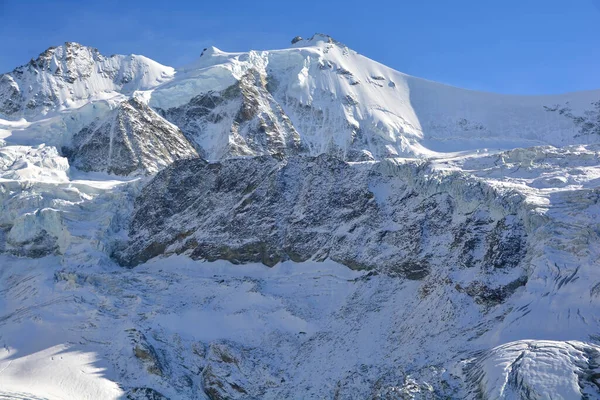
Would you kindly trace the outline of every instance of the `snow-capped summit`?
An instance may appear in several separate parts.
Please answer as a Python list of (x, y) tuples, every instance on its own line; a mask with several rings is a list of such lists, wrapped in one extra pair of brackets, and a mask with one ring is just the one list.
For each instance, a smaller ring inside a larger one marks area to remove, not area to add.
[(115, 55), (108, 57), (101, 55), (97, 49), (70, 42), (50, 48), (28, 63), (0, 76), (0, 116), (9, 119), (25, 118), (35, 120), (52, 111), (58, 111), (80, 107), (91, 101), (111, 97), (118, 93), (131, 93), (136, 90), (151, 88), (173, 77), (174, 69), (155, 62), (143, 56), (135, 55)]
[[(387, 157), (438, 157), (440, 153), (488, 148), (501, 149), (548, 144), (557, 146), (598, 140), (595, 135), (580, 135), (580, 126), (574, 123), (577, 117), (595, 111), (592, 103), (600, 97), (600, 91), (595, 91), (548, 96), (516, 96), (477, 92), (453, 87), (406, 75), (360, 55), (326, 34), (317, 34), (308, 39), (294, 38), (292, 47), (280, 50), (228, 53), (212, 47), (205, 50), (199, 60), (177, 71), (175, 78), (153, 90), (148, 104), (164, 111), (165, 115), (181, 127), (210, 160), (241, 154), (228, 150), (232, 141), (245, 149), (243, 155), (281, 153), (263, 146), (259, 149), (253, 144), (270, 141), (274, 137), (289, 137), (284, 131), (297, 132), (302, 146), (309, 154), (331, 153), (348, 160), (380, 159)], [(270, 122), (255, 122), (253, 127), (241, 129), (234, 124), (242, 103), (251, 104), (256, 115), (269, 116)], [(251, 85), (256, 95), (243, 100), (240, 94), (232, 97), (232, 88), (242, 83), (249, 74), (258, 74), (261, 78)], [(193, 102), (208, 94), (219, 101), (203, 106), (201, 114), (189, 112)], [(574, 119), (548, 109), (568, 103)], [(285, 129), (272, 115), (288, 121), (293, 130)], [(179, 118), (184, 110), (188, 110), (184, 119)]]
[(294, 38), (292, 47), (278, 50), (229, 53), (212, 46), (205, 49), (196, 61), (176, 70), (138, 55), (105, 57), (95, 49), (72, 43), (49, 49), (26, 65), (0, 76), (0, 116), (12, 120), (23, 118), (34, 121), (62, 114), (51, 130), (44, 128), (45, 143), (67, 146), (71, 136), (96, 118), (102, 118), (102, 109), (113, 108), (135, 94), (161, 115), (179, 127), (205, 158), (213, 160), (236, 156), (296, 154), (300, 152), (312, 155), (327, 153), (349, 160), (370, 160), (391, 157), (440, 157), (440, 153), (486, 149), (507, 149), (539, 145), (561, 145), (597, 142), (600, 136), (588, 133), (588, 120), (599, 112), (594, 105), (600, 97), (600, 90), (549, 96), (514, 96), (471, 91), (433, 82), (403, 74), (359, 54), (326, 34), (316, 34), (307, 39)]
[(309, 38), (305, 39), (300, 36), (296, 36), (296, 37), (292, 39), (291, 43), (293, 47), (304, 47), (315, 46), (325, 44), (335, 44), (341, 47), (347, 47), (329, 35), (321, 33), (317, 33)]

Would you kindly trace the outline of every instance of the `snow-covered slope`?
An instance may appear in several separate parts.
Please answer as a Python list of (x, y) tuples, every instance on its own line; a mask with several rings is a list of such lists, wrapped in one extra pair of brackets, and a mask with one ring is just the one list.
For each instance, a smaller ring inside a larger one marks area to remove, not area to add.
[(199, 156), (195, 150), (178, 128), (162, 118), (136, 97), (136, 91), (148, 89), (173, 78), (174, 70), (139, 55), (103, 57), (97, 50), (74, 43), (66, 43), (59, 47), (49, 48), (36, 59), (0, 77), (0, 117), (6, 118), (0, 121), (0, 132), (7, 142), (18, 145), (47, 145), (55, 147), (70, 159), (71, 165), (85, 171), (103, 171), (118, 175), (129, 175), (135, 173), (154, 173), (177, 159)]
[(0, 399), (323, 399), (387, 398), (392, 399), (585, 399), (600, 398), (599, 362), (600, 245), (600, 91), (550, 96), (511, 96), (469, 91), (411, 77), (369, 60), (323, 34), (281, 50), (226, 53), (209, 47), (194, 64), (175, 70), (139, 56), (101, 56), (96, 50), (72, 43), (46, 51), (37, 59), (0, 79)]
[[(291, 49), (242, 53), (225, 53), (213, 47), (206, 50), (197, 62), (177, 71), (175, 79), (156, 88), (150, 95), (150, 105), (166, 111), (166, 117), (177, 124), (187, 124), (187, 133), (205, 152), (207, 159), (220, 159), (228, 155), (277, 153), (276, 148), (258, 147), (255, 143), (281, 137), (291, 140), (298, 134), (303, 147), (312, 155), (328, 152), (349, 160), (356, 160), (397, 156), (433, 156), (437, 152), (471, 150), (480, 148), (503, 149), (548, 144), (558, 146), (576, 143), (598, 141), (598, 135), (576, 136), (581, 129), (572, 120), (547, 108), (569, 104), (575, 116), (584, 115), (585, 111), (597, 111), (592, 103), (600, 99), (600, 90), (552, 96), (511, 96), (465, 90), (405, 75), (365, 57), (325, 35), (316, 35), (311, 39), (297, 41)], [(254, 134), (240, 134), (234, 119), (243, 104), (249, 103), (255, 108), (253, 114), (266, 118), (268, 122), (255, 123)], [(256, 92), (245, 96), (231, 91), (242, 83)], [(244, 152), (228, 148), (233, 142), (244, 148)], [(200, 96), (205, 98), (202, 109), (197, 107)], [(251, 81), (246, 78), (249, 74), (256, 78)], [(294, 129), (290, 129), (287, 117)]]
[(488, 149), (504, 149), (542, 145), (562, 146), (571, 144), (598, 142), (600, 121), (600, 90), (547, 96), (511, 96), (465, 90), (405, 75), (359, 54), (326, 35), (316, 35), (307, 40), (298, 40), (288, 49), (239, 53), (225, 53), (213, 47), (206, 49), (196, 62), (176, 70), (159, 64), (142, 56), (102, 56), (97, 50), (74, 43), (48, 49), (35, 60), (0, 77), (0, 117), (7, 119), (0, 128), (13, 144), (70, 146), (74, 134), (133, 96), (150, 105), (162, 116), (179, 127), (203, 158), (214, 160), (237, 156), (272, 155), (278, 157), (302, 153), (312, 155), (327, 153), (352, 161), (379, 159), (386, 157), (440, 157), (439, 153)]

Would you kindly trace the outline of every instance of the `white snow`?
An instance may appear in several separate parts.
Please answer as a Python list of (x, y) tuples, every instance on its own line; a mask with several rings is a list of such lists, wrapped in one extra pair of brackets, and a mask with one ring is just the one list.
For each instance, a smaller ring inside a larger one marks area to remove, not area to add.
[[(36, 145), (42, 143), (60, 147), (68, 144), (72, 135), (94, 120), (103, 116), (119, 102), (134, 94), (156, 108), (167, 109), (184, 105), (196, 96), (225, 89), (235, 83), (250, 69), (258, 71), (272, 86), (272, 94), (292, 122), (305, 144), (315, 154), (329, 150), (332, 144), (345, 151), (359, 140), (358, 147), (378, 158), (391, 156), (420, 157), (440, 157), (440, 153), (486, 149), (497, 150), (544, 145), (562, 146), (595, 141), (593, 136), (577, 137), (578, 130), (573, 121), (557, 112), (549, 112), (544, 107), (569, 105), (574, 115), (583, 115), (600, 96), (600, 90), (545, 96), (514, 96), (472, 91), (449, 86), (406, 75), (367, 58), (324, 35), (316, 35), (310, 40), (302, 40), (289, 49), (240, 53), (227, 53), (213, 47), (206, 50), (196, 62), (177, 70), (156, 63), (140, 55), (102, 57), (92, 49), (76, 45), (75, 67), (85, 72), (72, 83), (59, 83), (51, 71), (35, 74), (24, 73), (16, 85), (21, 88), (30, 88), (24, 102), (37, 93), (56, 96), (60, 105), (54, 108), (47, 106), (27, 111), (27, 120), (9, 121), (0, 120), (0, 137), (12, 144)], [(214, 134), (205, 135), (209, 158), (220, 155), (215, 143), (229, 143), (230, 127), (216, 125)], [(64, 45), (53, 50), (51, 59), (62, 66), (68, 45)]]
[[(313, 39), (298, 42), (290, 49), (241, 53), (226, 53), (214, 48), (207, 50), (196, 63), (178, 70), (173, 80), (154, 89), (150, 97), (150, 105), (165, 109), (183, 105), (196, 96), (212, 91), (220, 91), (232, 84), (250, 69), (257, 70), (276, 86), (273, 94), (291, 120), (305, 142), (316, 153), (325, 151), (331, 142), (344, 149), (350, 146), (358, 129), (387, 143), (388, 155), (429, 157), (449, 152), (485, 149), (506, 149), (544, 145), (562, 146), (595, 139), (576, 137), (578, 131), (571, 120), (558, 113), (547, 111), (544, 107), (569, 104), (575, 114), (581, 114), (600, 98), (600, 91), (593, 91), (545, 96), (514, 96), (472, 91), (453, 87), (405, 75), (369, 59), (338, 43), (329, 43), (327, 36), (317, 35)], [(308, 112), (300, 106), (310, 106), (314, 110)], [(352, 99), (350, 104), (344, 104), (345, 99)], [(221, 135), (229, 135), (224, 128)], [(211, 148), (211, 141), (206, 143), (207, 148)]]
[[(76, 346), (70, 346), (61, 344), (38, 351), (34, 353), (29, 353), (27, 348), (19, 348), (24, 354), (20, 354), (15, 350), (8, 348), (1, 350), (0, 363), (0, 399), (28, 398), (35, 399), (61, 400), (68, 399), (117, 399), (121, 397), (123, 392), (116, 383), (105, 377), (106, 367), (100, 367), (103, 363), (97, 359), (97, 354), (83, 351)], [(32, 335), (29, 340), (38, 341), (40, 336)], [(33, 332), (44, 336), (47, 332)]]
[[(588, 391), (590, 387), (582, 387), (579, 377), (594, 374), (597, 367), (591, 359), (590, 354), (596, 353), (600, 350), (600, 346), (574, 341), (569, 342), (525, 340), (506, 344), (493, 349), (474, 365), (483, 376), (479, 383), (479, 388), (489, 399), (515, 399), (526, 394), (531, 398), (552, 399), (563, 400), (581, 398), (582, 392), (589, 396), (594, 396), (594, 392)], [(593, 385), (591, 379), (584, 384), (588, 386)]]
[[(132, 93), (136, 90), (146, 90), (173, 78), (174, 68), (164, 66), (143, 56), (133, 55), (126, 56), (118, 55), (107, 57), (100, 55), (97, 50), (74, 43), (68, 43), (49, 50), (41, 56), (41, 64), (32, 71), (29, 65), (18, 68), (21, 73), (8, 77), (23, 97), (22, 101), (26, 104), (32, 103), (37, 105), (30, 111), (25, 111), (25, 116), (37, 119), (48, 113), (79, 108), (91, 101), (114, 96), (120, 93)], [(38, 104), (41, 96), (50, 96), (58, 107), (54, 108)], [(73, 73), (67, 78), (62, 77), (69, 71)]]

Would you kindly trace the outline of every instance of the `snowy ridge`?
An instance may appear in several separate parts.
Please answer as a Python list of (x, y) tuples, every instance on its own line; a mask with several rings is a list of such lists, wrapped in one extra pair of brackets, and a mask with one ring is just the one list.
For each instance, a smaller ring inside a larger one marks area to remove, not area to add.
[(194, 64), (175, 70), (139, 56), (101, 56), (96, 50), (72, 43), (46, 51), (37, 59), (0, 78), (0, 399), (279, 399), (283, 398), (562, 399), (599, 397), (600, 207), (600, 90), (552, 96), (509, 96), (463, 90), (409, 76), (367, 59), (326, 35), (316, 35), (282, 50), (227, 53), (211, 47)]
[[(213, 160), (243, 155), (319, 154), (329, 153), (350, 161), (397, 157), (441, 157), (440, 153), (488, 149), (493, 150), (544, 145), (562, 146), (572, 144), (597, 142), (599, 137), (592, 128), (597, 125), (600, 90), (547, 96), (511, 96), (465, 90), (405, 75), (369, 59), (325, 35), (316, 35), (310, 39), (297, 41), (290, 49), (229, 54), (213, 47), (206, 49), (196, 62), (177, 70), (163, 66), (141, 56), (102, 56), (97, 50), (73, 43), (49, 49), (28, 64), (0, 77), (0, 114), (11, 121), (0, 122), (0, 132), (13, 144), (70, 146), (73, 135), (134, 94), (180, 128), (202, 157)], [(16, 120), (23, 117), (20, 127), (15, 127)]]
[(171, 78), (174, 72), (172, 68), (163, 66), (145, 57), (136, 55), (103, 57), (97, 50), (74, 43), (65, 43), (64, 45), (46, 50), (36, 59), (23, 66), (17, 68), (11, 72), (0, 76), (0, 115), (13, 119), (22, 117), (36, 119), (52, 111), (77, 108), (95, 99), (111, 97), (118, 93), (131, 93), (135, 90), (150, 88)]
[[(597, 136), (576, 137), (579, 131), (574, 122), (557, 113), (548, 112), (545, 107), (568, 103), (578, 113), (593, 109), (593, 102), (600, 98), (600, 91), (595, 91), (549, 96), (511, 96), (465, 90), (405, 75), (362, 56), (325, 35), (317, 35), (309, 40), (298, 41), (291, 49), (242, 53), (226, 53), (214, 48), (207, 49), (196, 63), (179, 70), (174, 80), (155, 89), (150, 95), (149, 105), (166, 110), (183, 107), (198, 95), (224, 90), (240, 80), (249, 71), (257, 71), (267, 83), (267, 88), (300, 135), (302, 144), (314, 155), (329, 151), (349, 160), (401, 156), (434, 156), (438, 152), (473, 150), (479, 148), (502, 149), (548, 144), (557, 146), (598, 140)], [(206, 158), (221, 159), (224, 153), (222, 149), (213, 150), (215, 133), (208, 136), (199, 128), (195, 138), (202, 147), (207, 147)], [(223, 137), (235, 136), (227, 123), (216, 130)], [(263, 112), (270, 112), (266, 105)], [(253, 154), (266, 154), (259, 151)]]

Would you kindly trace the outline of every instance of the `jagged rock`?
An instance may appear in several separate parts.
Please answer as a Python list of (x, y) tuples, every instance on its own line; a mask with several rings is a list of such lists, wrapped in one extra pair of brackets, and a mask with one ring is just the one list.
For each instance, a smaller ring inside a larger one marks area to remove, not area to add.
[(154, 347), (148, 341), (145, 335), (136, 329), (129, 329), (127, 332), (133, 346), (133, 354), (145, 367), (148, 373), (160, 376), (164, 376), (165, 372), (165, 367)]
[(169, 398), (165, 396), (156, 390), (151, 388), (145, 387), (139, 387), (128, 390), (126, 399), (131, 400), (169, 400)]
[(377, 365), (368, 365), (362, 364), (358, 370), (350, 370), (345, 372), (345, 377), (336, 383), (332, 398), (336, 400), (359, 398), (364, 398), (382, 400), (430, 400), (439, 399), (440, 396), (429, 383), (418, 381), (398, 368), (391, 370), (381, 370)]
[(49, 234), (46, 230), (41, 230), (33, 237), (25, 241), (19, 242), (8, 242), (8, 246), (5, 245), (4, 251), (19, 256), (24, 257), (39, 258), (58, 253), (59, 247), (57, 243), (57, 238)]
[(51, 110), (80, 101), (90, 101), (96, 94), (117, 91), (129, 93), (151, 87), (172, 77), (173, 69), (159, 64), (142, 56), (127, 56), (117, 55), (106, 57), (100, 54), (97, 49), (70, 42), (61, 46), (49, 48), (27, 64), (19, 67), (9, 73), (0, 75), (0, 113), (11, 119), (23, 117), (37, 118)]
[[(0, 397), (45, 397), (44, 389), (56, 397), (70, 398), (81, 389), (102, 398), (339, 398), (598, 398), (600, 358), (597, 311), (600, 294), (600, 221), (600, 148), (598, 144), (598, 91), (541, 97), (518, 97), (468, 91), (407, 76), (361, 56), (325, 35), (316, 35), (285, 50), (226, 53), (210, 46), (195, 63), (175, 71), (138, 56), (102, 57), (96, 50), (70, 43), (43, 53), (37, 60), (0, 77), (0, 211), (0, 352)], [(152, 179), (114, 179), (101, 174), (78, 174), (55, 149), (64, 147), (71, 163), (82, 169), (124, 174), (158, 174)], [(226, 260), (236, 263), (260, 262), (276, 268), (195, 262), (186, 256), (199, 260)], [(526, 337), (573, 338), (583, 342), (507, 341)], [(36, 386), (18, 382), (25, 371), (36, 370)], [(108, 256), (128, 266), (168, 254), (131, 270), (119, 269)]]
[(202, 372), (202, 385), (204, 393), (212, 400), (239, 399), (248, 399), (261, 398), (267, 389), (277, 388), (282, 383), (282, 378), (275, 375), (268, 366), (260, 364), (253, 356), (252, 350), (231, 342), (216, 342), (209, 345), (206, 358), (207, 365)]
[(297, 154), (303, 150), (298, 133), (288, 117), (269, 92), (265, 76), (255, 69), (249, 69), (237, 83), (220, 92), (209, 92), (196, 96), (186, 105), (158, 111), (166, 118), (180, 128), (203, 156), (210, 159), (218, 159), (236, 156), (261, 155), (272, 155), (278, 157)]
[(178, 128), (167, 122), (146, 105), (135, 98), (123, 102), (106, 116), (86, 127), (74, 136), (72, 146), (62, 148), (63, 152), (67, 157), (72, 165), (84, 171), (103, 171), (119, 175), (144, 174), (154, 173), (178, 159), (198, 157), (197, 153)]
[(519, 288), (525, 286), (527, 282), (527, 278), (523, 276), (503, 286), (496, 287), (492, 288), (481, 282), (477, 281), (472, 282), (465, 288), (457, 284), (456, 289), (460, 292), (464, 292), (475, 299), (475, 301), (479, 304), (485, 305), (489, 307), (497, 305), (503, 302)]
[(202, 373), (202, 384), (206, 395), (212, 400), (223, 400), (243, 397), (248, 395), (248, 391), (241, 386), (239, 381), (242, 380), (239, 376), (239, 361), (235, 354), (233, 355), (230, 348), (221, 344), (215, 344), (210, 346), (209, 351), (209, 363), (204, 369)]
[[(492, 272), (502, 267), (511, 270), (517, 269), (525, 251), (525, 234), (520, 221), (512, 212), (509, 205), (499, 206), (494, 194), (477, 185), (467, 183), (456, 185), (459, 180), (449, 178), (441, 184), (428, 177), (428, 169), (421, 164), (397, 164), (393, 162), (350, 164), (324, 154), (318, 157), (294, 157), (280, 162), (268, 156), (211, 163), (197, 159), (179, 162), (158, 174), (137, 199), (127, 247), (114, 254), (123, 265), (132, 266), (159, 255), (183, 252), (197, 259), (211, 260), (224, 259), (236, 263), (260, 262), (270, 266), (284, 260), (302, 261), (331, 259), (355, 269), (379, 269), (391, 275), (420, 280), (444, 264), (460, 265), (466, 257), (470, 264)], [(477, 209), (480, 217), (475, 218), (472, 211)]]

